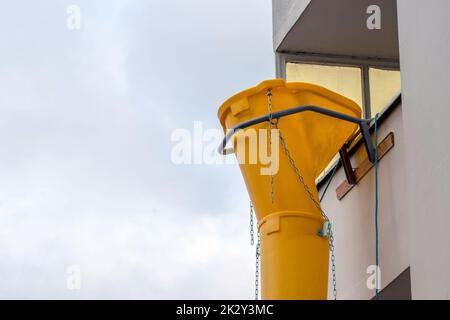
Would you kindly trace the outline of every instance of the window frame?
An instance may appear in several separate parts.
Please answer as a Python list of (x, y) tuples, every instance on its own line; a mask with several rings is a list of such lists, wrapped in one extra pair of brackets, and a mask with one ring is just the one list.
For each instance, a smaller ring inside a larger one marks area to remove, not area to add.
[(371, 119), (372, 115), (371, 109), (370, 84), (369, 69), (374, 68), (383, 70), (400, 71), (400, 65), (398, 60), (384, 59), (365, 58), (346, 56), (342, 56), (319, 54), (297, 53), (284, 53), (276, 52), (276, 76), (286, 80), (286, 64), (291, 63), (310, 64), (330, 66), (355, 67), (361, 69), (361, 84), (363, 116), (367, 119)]

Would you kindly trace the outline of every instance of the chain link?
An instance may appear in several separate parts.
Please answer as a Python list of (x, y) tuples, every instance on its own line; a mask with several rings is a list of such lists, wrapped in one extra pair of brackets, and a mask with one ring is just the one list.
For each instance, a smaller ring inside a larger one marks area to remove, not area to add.
[(291, 167), (294, 171), (297, 178), (312, 201), (317, 208), (320, 212), (324, 219), (329, 222), (329, 228), (328, 232), (329, 246), (331, 258), (332, 281), (333, 287), (333, 295), (335, 301), (337, 298), (337, 285), (336, 276), (334, 239), (331, 221), (322, 209), (319, 202), (315, 199), (314, 195), (304, 180), (304, 178), (296, 164), (291, 154), (286, 145), (286, 141), (282, 135), (281, 131), (278, 127), (278, 123), (275, 123), (274, 126), (278, 130), (280, 142), (282, 147), (283, 151), (287, 157)]
[(251, 239), (250, 241), (252, 247), (254, 244), (254, 228), (253, 211), (253, 206), (251, 200), (250, 202), (250, 235)]
[(261, 249), (261, 245), (260, 234), (258, 230), (257, 237), (256, 255), (256, 259), (255, 278), (255, 300), (258, 300), (259, 296), (259, 269), (260, 261)]
[(334, 300), (337, 300), (337, 289), (336, 270), (335, 262), (334, 243), (334, 237), (331, 224), (330, 222), (329, 239), (329, 243), (331, 259), (332, 280), (333, 290), (333, 296)]
[[(269, 144), (270, 160), (273, 164), (272, 159), (272, 133), (273, 121), (272, 106), (272, 94), (271, 89), (268, 89), (267, 93), (268, 101), (268, 106), (269, 126)], [(271, 202), (274, 203), (274, 199), (275, 195), (274, 190), (274, 177), (271, 169), (270, 176), (270, 188)]]
[[(259, 292), (259, 269), (260, 247), (260, 237), (259, 230), (257, 230), (257, 242), (255, 256), (256, 256), (255, 271), (255, 300), (258, 300)], [(251, 244), (253, 247), (254, 243), (254, 210), (252, 202), (250, 200), (250, 228)]]

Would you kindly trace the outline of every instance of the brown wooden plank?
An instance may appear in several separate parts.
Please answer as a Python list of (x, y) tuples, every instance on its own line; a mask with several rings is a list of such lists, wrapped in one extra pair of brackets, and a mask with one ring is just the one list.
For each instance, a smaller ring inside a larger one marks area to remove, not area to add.
[[(381, 160), (386, 153), (394, 147), (394, 133), (390, 132), (378, 145), (378, 160)], [(367, 157), (360, 165), (359, 167), (355, 169), (356, 183), (357, 183), (369, 172), (373, 165)], [(355, 186), (350, 184), (345, 180), (336, 188), (336, 197), (340, 200)]]

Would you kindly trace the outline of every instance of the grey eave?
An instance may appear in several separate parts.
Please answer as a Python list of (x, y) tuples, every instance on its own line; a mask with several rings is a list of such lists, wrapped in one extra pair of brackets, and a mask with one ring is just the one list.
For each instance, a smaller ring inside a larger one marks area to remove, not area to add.
[[(274, 45), (277, 52), (282, 53), (306, 53), (394, 60), (398, 61), (399, 55), (396, 0), (341, 0), (337, 1), (323, 0), (313, 0), (309, 1), (301, 0), (273, 0), (274, 30)], [(378, 5), (381, 9), (381, 30), (369, 30), (365, 24), (369, 16), (366, 11), (369, 5)]]

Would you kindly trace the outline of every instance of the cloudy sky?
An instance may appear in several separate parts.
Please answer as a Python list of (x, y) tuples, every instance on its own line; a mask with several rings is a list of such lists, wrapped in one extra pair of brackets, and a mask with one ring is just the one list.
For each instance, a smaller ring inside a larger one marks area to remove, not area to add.
[[(195, 121), (201, 121), (204, 128), (220, 128), (215, 114), (221, 102), (236, 92), (274, 76), (274, 61), (271, 39), (271, 0), (175, 0), (171, 1), (111, 0), (46, 0), (36, 1), (2, 1), (0, 15), (0, 184), (0, 298), (254, 298), (254, 249), (249, 242), (248, 197), (238, 167), (231, 165), (176, 165), (171, 161), (172, 133), (181, 128), (192, 130)], [(67, 6), (76, 4), (81, 10), (81, 30), (67, 29)], [(74, 271), (81, 274), (81, 289), (67, 288)]]

